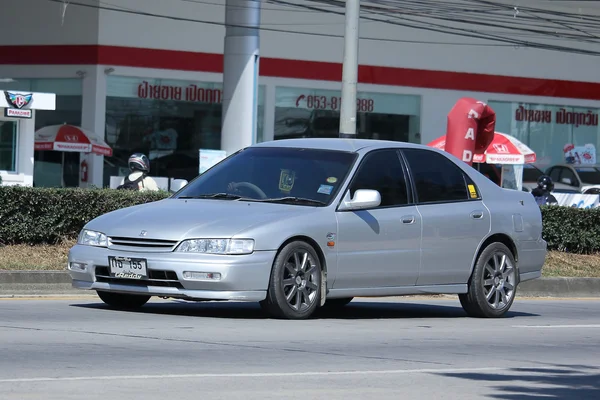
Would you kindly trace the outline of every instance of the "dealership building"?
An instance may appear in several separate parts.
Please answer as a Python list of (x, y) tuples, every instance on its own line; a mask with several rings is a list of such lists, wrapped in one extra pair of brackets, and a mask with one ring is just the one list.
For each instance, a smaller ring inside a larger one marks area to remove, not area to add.
[[(30, 182), (22, 165), (33, 162), (33, 184), (37, 186), (108, 186), (111, 176), (125, 175), (128, 155), (139, 151), (150, 156), (153, 176), (190, 179), (198, 174), (200, 149), (223, 149), (230, 153), (251, 143), (297, 137), (338, 137), (343, 50), (344, 9), (319, 2), (261, 2), (259, 35), (254, 68), (237, 75), (250, 74), (256, 83), (251, 115), (243, 112), (237, 118), (244, 126), (222, 130), (226, 0), (187, 1), (179, 0), (114, 0), (109, 4), (95, 0), (70, 1), (22, 0), (4, 4), (0, 22), (7, 34), (0, 37), (0, 90), (56, 94), (55, 110), (36, 110), (35, 128), (64, 123), (80, 126), (103, 137), (112, 149), (112, 156), (27, 150), (21, 144), (32, 144), (31, 138), (24, 140), (20, 135), (32, 135), (32, 129), (19, 129), (30, 121), (0, 114), (0, 173), (5, 183)], [(488, 103), (497, 114), (496, 130), (516, 137), (537, 152), (537, 163), (543, 167), (564, 161), (564, 145), (599, 147), (600, 75), (597, 55), (541, 49), (478, 38), (467, 37), (362, 18), (360, 28), (357, 136), (426, 144), (446, 133), (446, 116), (458, 99), (467, 96)], [(89, 168), (87, 182), (81, 182), (81, 163), (85, 160)], [(237, 0), (241, 15), (256, 2)], [(588, 43), (587, 49), (600, 51), (600, 46)], [(543, 38), (546, 42), (572, 44)], [(515, 12), (515, 19), (526, 18)]]

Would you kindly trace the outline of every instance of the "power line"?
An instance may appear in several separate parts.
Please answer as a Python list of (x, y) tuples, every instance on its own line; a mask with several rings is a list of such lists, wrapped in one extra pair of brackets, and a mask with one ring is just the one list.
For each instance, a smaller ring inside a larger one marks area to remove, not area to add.
[[(102, 10), (163, 19), (184, 22), (190, 22), (224, 27), (226, 23), (222, 22), (195, 19), (183, 17), (170, 16), (147, 12), (125, 8), (121, 8), (98, 5), (87, 4), (74, 1), (69, 1), (69, 5)], [(432, 41), (407, 40), (387, 38), (367, 37), (360, 37), (361, 40), (380, 42), (391, 42), (395, 43), (445, 45), (468, 46), (501, 47), (506, 47), (511, 45), (491, 44), (473, 44), (452, 42)], [(338, 38), (339, 39), (345, 37), (342, 35), (324, 33), (297, 31), (263, 27), (261, 26), (259, 30), (263, 31), (292, 34), (322, 37)], [(64, 0), (46, 0), (48, 1), (62, 4)], [(242, 25), (230, 25), (236, 27), (245, 27)]]
[[(429, 21), (424, 21), (409, 17), (405, 14), (416, 15), (414, 7), (408, 13), (402, 12), (390, 18), (391, 10), (380, 11), (383, 8), (371, 7), (367, 3), (364, 7), (366, 13), (380, 16), (384, 14), (387, 19), (382, 19), (365, 16), (361, 18), (374, 20), (384, 23), (430, 31), (506, 43), (511, 43), (515, 46), (574, 53), (596, 56), (600, 55), (600, 51), (587, 50), (578, 48), (535, 42), (512, 38), (506, 33), (502, 34), (483, 33), (479, 30), (461, 27), (453, 27)], [(447, 12), (453, 10), (449, 5), (456, 5), (456, 2), (448, 2), (430, 1), (422, 2), (416, 1), (386, 0), (385, 4), (399, 6), (409, 4), (413, 6), (422, 6), (415, 9), (419, 11), (419, 16), (435, 20), (443, 20), (447, 22), (456, 22), (456, 19), (447, 17)], [(344, 1), (332, 0), (313, 0), (314, 3), (337, 4), (341, 7)], [(473, 19), (458, 21), (470, 26), (474, 24)], [(442, 4), (446, 14), (431, 6)], [(551, 32), (536, 30), (537, 34), (552, 36)], [(321, 11), (340, 14), (341, 12), (328, 10)], [(280, 3), (290, 4), (283, 0), (276, 0)], [(480, 25), (489, 27), (490, 24), (481, 23)], [(502, 28), (516, 30), (514, 27), (510, 28), (498, 26)], [(316, 9), (320, 7), (307, 6)], [(522, 32), (517, 36), (522, 37)], [(421, 13), (427, 10), (427, 14)]]

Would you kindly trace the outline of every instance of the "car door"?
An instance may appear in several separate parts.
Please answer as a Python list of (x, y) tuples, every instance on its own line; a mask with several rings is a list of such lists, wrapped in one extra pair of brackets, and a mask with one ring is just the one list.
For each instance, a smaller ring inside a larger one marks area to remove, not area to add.
[(475, 254), (481, 241), (490, 232), (490, 213), (482, 202), (478, 189), (468, 175), (451, 160), (442, 154), (431, 150), (417, 149), (403, 149), (402, 153), (405, 157), (415, 190), (418, 210), (422, 218), (421, 265), (417, 285), (451, 284), (466, 283), (468, 279)]
[(353, 211), (336, 211), (338, 225), (338, 237), (336, 245), (338, 252), (338, 267), (333, 289), (391, 287), (414, 285), (418, 276), (420, 260), (421, 219), (415, 205), (409, 198), (405, 168), (396, 149), (386, 149), (369, 152), (362, 160), (349, 186), (351, 196), (358, 189), (371, 189), (378, 190), (382, 198), (380, 206), (372, 209)]

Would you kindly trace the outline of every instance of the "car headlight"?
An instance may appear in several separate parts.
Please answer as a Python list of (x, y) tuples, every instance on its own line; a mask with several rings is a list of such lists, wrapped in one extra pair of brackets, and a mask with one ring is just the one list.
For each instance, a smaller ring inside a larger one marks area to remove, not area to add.
[(181, 242), (175, 251), (180, 252), (188, 252), (214, 254), (226, 254), (230, 255), (251, 254), (254, 250), (254, 240), (250, 239), (190, 239)]
[(85, 229), (81, 231), (81, 232), (78, 238), (78, 244), (85, 245), (95, 246), (100, 247), (108, 247), (108, 240), (107, 236), (103, 233)]

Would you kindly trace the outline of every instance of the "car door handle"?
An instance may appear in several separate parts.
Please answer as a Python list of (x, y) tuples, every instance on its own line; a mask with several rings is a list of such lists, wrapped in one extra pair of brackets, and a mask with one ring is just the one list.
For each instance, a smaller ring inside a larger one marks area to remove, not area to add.
[(474, 219), (482, 219), (483, 217), (483, 211), (474, 211), (469, 215)]
[(401, 216), (402, 223), (407, 224), (411, 224), (415, 222), (415, 217), (412, 215)]

